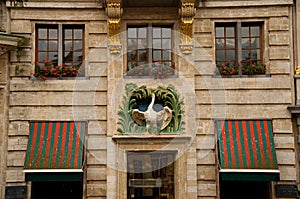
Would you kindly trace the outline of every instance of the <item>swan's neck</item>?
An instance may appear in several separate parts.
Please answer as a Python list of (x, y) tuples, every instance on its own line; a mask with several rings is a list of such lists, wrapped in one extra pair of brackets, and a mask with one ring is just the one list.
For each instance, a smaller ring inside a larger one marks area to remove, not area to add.
[(152, 108), (154, 104), (155, 100), (155, 96), (156, 95), (152, 94), (152, 99), (150, 104), (149, 107)]

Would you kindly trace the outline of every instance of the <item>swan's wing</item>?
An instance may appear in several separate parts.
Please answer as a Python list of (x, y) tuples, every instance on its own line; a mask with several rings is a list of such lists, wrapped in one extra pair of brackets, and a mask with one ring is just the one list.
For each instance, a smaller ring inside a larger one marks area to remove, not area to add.
[(161, 130), (162, 130), (168, 126), (171, 121), (172, 117), (172, 111), (169, 107), (165, 106), (163, 110), (158, 113), (159, 114), (158, 116), (159, 120), (163, 121), (162, 122)]
[(144, 120), (145, 120), (144, 112), (139, 111), (138, 109), (134, 109), (133, 111), (132, 109), (132, 117), (135, 122), (141, 126), (142, 125)]

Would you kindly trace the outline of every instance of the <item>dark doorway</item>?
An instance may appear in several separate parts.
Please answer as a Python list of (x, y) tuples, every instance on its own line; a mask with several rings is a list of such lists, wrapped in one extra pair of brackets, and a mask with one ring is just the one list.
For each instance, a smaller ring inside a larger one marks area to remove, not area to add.
[(269, 199), (269, 182), (264, 182), (244, 181), (221, 181), (220, 184), (220, 193), (221, 199), (239, 199), (243, 198), (244, 199)]
[(127, 157), (127, 199), (174, 199), (174, 170), (175, 152), (128, 152)]
[(53, 182), (32, 182), (32, 195), (31, 199), (66, 199), (82, 199), (83, 191), (83, 183), (81, 182), (66, 182), (57, 181)]

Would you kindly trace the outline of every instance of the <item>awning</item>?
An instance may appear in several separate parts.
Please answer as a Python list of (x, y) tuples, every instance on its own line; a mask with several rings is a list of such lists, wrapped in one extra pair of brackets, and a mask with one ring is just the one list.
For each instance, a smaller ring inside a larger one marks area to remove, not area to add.
[(220, 176), (222, 180), (246, 180), (269, 181), (279, 180), (279, 172), (276, 157), (273, 138), (272, 125), (270, 120), (217, 120), (217, 126), (219, 151), (220, 169)]
[(24, 167), (24, 171), (26, 172), (26, 180), (31, 181), (29, 180), (39, 179), (43, 176), (51, 176), (52, 181), (53, 179), (54, 173), (60, 173), (56, 176), (69, 176), (71, 177), (64, 180), (68, 180), (72, 179), (72, 173), (82, 172), (84, 147), (84, 137), (86, 129), (86, 122), (41, 122), (39, 121), (30, 123), (30, 131)]

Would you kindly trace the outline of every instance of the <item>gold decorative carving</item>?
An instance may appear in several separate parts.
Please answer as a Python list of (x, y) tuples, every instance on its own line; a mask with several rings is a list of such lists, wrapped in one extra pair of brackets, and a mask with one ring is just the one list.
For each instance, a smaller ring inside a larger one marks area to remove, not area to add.
[(193, 23), (195, 14), (195, 10), (194, 6), (195, 6), (194, 2), (182, 2), (179, 12), (181, 16), (181, 42), (180, 47), (183, 53), (188, 54), (192, 53), (193, 45)]
[(121, 4), (118, 2), (108, 2), (107, 5), (108, 25), (109, 39), (109, 49), (112, 54), (117, 54), (121, 52), (121, 43), (120, 36), (121, 16), (122, 12), (121, 8)]

